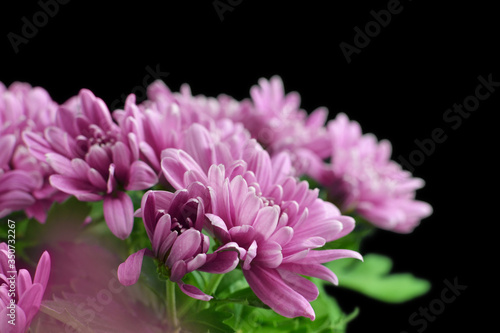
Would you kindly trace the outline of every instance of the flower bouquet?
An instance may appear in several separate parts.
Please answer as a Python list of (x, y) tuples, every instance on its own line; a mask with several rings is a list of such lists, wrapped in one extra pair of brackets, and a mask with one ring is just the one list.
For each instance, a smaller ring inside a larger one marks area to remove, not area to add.
[(160, 80), (148, 86), (148, 99), (139, 104), (131, 93), (121, 109), (109, 110), (105, 103), (86, 88), (59, 106), (44, 89), (17, 82), (7, 88), (0, 83), (0, 206), (1, 230), (0, 259), (0, 332), (335, 332), (344, 332), (358, 311), (343, 314), (333, 286), (348, 288), (384, 302), (403, 302), (426, 293), (430, 283), (411, 274), (390, 274), (391, 259), (382, 255), (361, 253), (361, 242), (378, 228), (408, 234), (433, 212), (430, 205), (415, 199), (415, 192), (425, 184), (391, 159), (391, 143), (362, 132), (360, 125), (342, 113), (330, 119), (324, 107), (309, 113), (300, 108), (299, 94), (285, 92), (281, 78), (273, 77), (251, 88), (249, 98), (239, 101), (223, 94), (216, 97), (194, 96), (186, 84), (174, 93)]

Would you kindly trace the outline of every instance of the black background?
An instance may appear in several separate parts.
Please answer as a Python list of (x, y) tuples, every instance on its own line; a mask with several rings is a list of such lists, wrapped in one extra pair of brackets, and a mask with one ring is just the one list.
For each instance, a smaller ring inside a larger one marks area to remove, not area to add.
[(443, 280), (457, 280), (468, 288), (425, 328), (425, 332), (449, 332), (469, 326), (484, 332), (495, 319), (493, 309), (497, 308), (496, 248), (498, 167), (497, 160), (497, 116), (500, 90), (494, 93), (455, 130), (442, 119), (446, 110), (474, 93), (480, 75), (500, 81), (498, 12), (490, 5), (468, 2), (439, 4), (429, 1), (401, 1), (402, 10), (348, 63), (339, 46), (342, 41), (353, 45), (356, 26), (362, 29), (373, 19), (369, 11), (386, 9), (389, 1), (336, 1), (332, 4), (318, 1), (298, 2), (232, 1), (234, 10), (224, 12), (221, 20), (211, 1), (170, 1), (160, 6), (157, 1), (121, 2), (115, 6), (104, 6), (104, 1), (73, 1), (59, 6), (57, 14), (41, 24), (36, 34), (19, 45), (17, 54), (7, 35), (12, 32), (22, 37), (23, 17), (31, 22), (42, 7), (35, 1), (18, 3), (13, 7), (0, 9), (0, 81), (7, 85), (15, 81), (23, 81), (44, 87), (57, 102), (62, 102), (87, 87), (109, 104), (135, 89), (139, 93), (148, 74), (147, 67), (170, 73), (164, 80), (173, 91), (177, 91), (182, 83), (189, 83), (194, 94), (216, 95), (226, 93), (238, 99), (247, 97), (251, 86), (261, 77), (282, 76), (287, 91), (298, 91), (302, 98), (302, 107), (309, 111), (325, 105), (332, 116), (343, 111), (362, 125), (363, 130), (392, 141), (394, 158), (401, 155), (407, 158), (417, 147), (414, 140), (429, 139), (434, 128), (442, 128), (447, 136), (413, 173), (426, 180), (426, 187), (418, 192), (418, 198), (431, 203), (436, 211), (411, 234), (403, 235), (380, 231), (365, 243), (363, 253), (378, 252), (394, 258), (394, 272), (411, 272), (432, 282), (433, 286), (428, 294), (408, 303), (397, 305), (383, 304), (340, 288), (334, 289), (345, 311), (360, 307), (360, 315), (349, 327), (348, 332), (374, 331), (392, 333), (418, 331), (408, 321), (409, 316), (439, 297), (444, 287)]

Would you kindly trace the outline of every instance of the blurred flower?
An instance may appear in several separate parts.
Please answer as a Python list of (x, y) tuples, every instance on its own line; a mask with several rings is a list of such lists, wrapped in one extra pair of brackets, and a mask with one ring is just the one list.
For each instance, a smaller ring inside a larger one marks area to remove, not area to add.
[(47, 127), (43, 134), (30, 132), (24, 133), (24, 139), (32, 154), (42, 161), (46, 160), (56, 173), (49, 178), (52, 186), (64, 192), (75, 196), (82, 201), (98, 201), (103, 200), (104, 216), (109, 228), (117, 237), (124, 239), (128, 237), (133, 227), (133, 208), (132, 199), (123, 191), (143, 190), (157, 184), (157, 177), (153, 170), (144, 162), (139, 160), (137, 156), (133, 154), (129, 146), (127, 133), (112, 121), (111, 114), (102, 100), (96, 97), (88, 90), (82, 89), (79, 95), (58, 109), (55, 125)]
[(51, 258), (46, 250), (40, 258), (36, 270), (33, 281), (29, 272), (24, 269), (16, 270), (12, 253), (6, 243), (0, 243), (0, 331), (3, 333), (24, 333), (30, 326), (31, 322), (39, 310), (48, 281), (50, 275), (51, 265)]
[(0, 154), (0, 217), (5, 216), (15, 211), (24, 209), (28, 217), (34, 217), (41, 222), (45, 222), (47, 212), (54, 201), (62, 202), (68, 196), (49, 185), (49, 176), (54, 172), (46, 162), (40, 163), (31, 155), (20, 137), (23, 132), (43, 133), (46, 127), (54, 123), (57, 105), (45, 90), (39, 87), (31, 87), (28, 83), (15, 82), (6, 89), (4, 85), (0, 83), (0, 146), (2, 150)]
[(415, 191), (424, 186), (424, 180), (412, 177), (411, 173), (402, 169), (400, 165), (390, 159), (391, 151), (391, 144), (385, 140), (378, 142), (376, 138), (370, 134), (363, 135), (359, 124), (354, 121), (350, 121), (346, 115), (341, 113), (328, 124), (328, 132), (331, 139), (332, 149), (329, 163), (324, 165), (323, 169), (316, 174), (315, 178), (329, 190), (329, 195), (333, 202), (337, 203), (343, 212), (354, 211), (377, 227), (403, 233), (411, 232), (419, 224), (420, 220), (432, 214), (432, 207), (426, 203), (415, 199)]
[(80, 241), (68, 240), (64, 242), (52, 243), (49, 248), (52, 260), (52, 276), (46, 291), (47, 296), (42, 303), (40, 314), (35, 318), (29, 332), (40, 333), (91, 332), (96, 333), (133, 333), (137, 332), (152, 333), (171, 332), (166, 329), (167, 325), (162, 318), (164, 311), (155, 301), (155, 296), (149, 291), (138, 286), (127, 288), (120, 284), (116, 275), (116, 268), (120, 261), (114, 249), (92, 244), (87, 241)]
[(259, 84), (252, 87), (250, 92), (253, 105), (243, 117), (242, 121), (253, 137), (267, 149), (272, 156), (280, 152), (289, 151), (297, 175), (310, 174), (312, 168), (316, 166), (315, 160), (326, 158), (330, 150), (330, 144), (324, 125), (328, 115), (327, 108), (317, 108), (310, 114), (300, 108), (300, 95), (295, 92), (285, 94), (283, 83), (280, 77), (274, 75), (270, 80), (260, 79)]

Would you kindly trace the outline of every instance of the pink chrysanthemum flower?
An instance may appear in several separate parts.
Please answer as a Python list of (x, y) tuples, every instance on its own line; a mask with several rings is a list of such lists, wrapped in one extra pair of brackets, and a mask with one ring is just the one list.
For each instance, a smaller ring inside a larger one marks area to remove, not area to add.
[(253, 86), (250, 91), (253, 106), (244, 115), (242, 121), (251, 133), (272, 155), (284, 151), (289, 151), (297, 175), (309, 174), (311, 168), (315, 167), (314, 161), (318, 158), (322, 159), (326, 157), (330, 150), (329, 140), (324, 125), (329, 114), (326, 108), (318, 108), (308, 115), (306, 111), (300, 109), (300, 95), (295, 92), (285, 94), (283, 82), (277, 75), (268, 80), (263, 78), (259, 80), (259, 85)]
[(249, 134), (241, 124), (236, 123), (231, 119), (241, 114), (240, 110), (245, 104), (248, 108), (248, 103), (240, 104), (228, 96), (223, 95), (216, 99), (200, 96), (192, 97), (188, 86), (183, 86), (181, 94), (170, 92), (163, 82), (157, 81), (148, 87), (148, 95), (152, 98), (139, 105), (135, 105), (135, 95), (128, 95), (124, 110), (117, 110), (112, 114), (119, 124), (128, 134), (132, 152), (150, 165), (161, 176), (161, 152), (167, 148), (184, 148), (190, 144), (185, 142), (185, 133), (194, 123), (207, 128), (216, 141), (248, 140)]
[(183, 123), (189, 125), (193, 123), (199, 123), (204, 125), (208, 122), (212, 120), (229, 119), (235, 122), (239, 122), (243, 120), (243, 115), (250, 111), (251, 105), (249, 100), (238, 101), (228, 95), (222, 94), (217, 97), (209, 97), (202, 95), (193, 96), (189, 85), (185, 84), (181, 86), (180, 92), (174, 93), (161, 81), (154, 81), (148, 88), (148, 100), (144, 104), (149, 105), (153, 102), (159, 110), (166, 108), (173, 103), (177, 104), (181, 112)]
[(67, 196), (50, 185), (49, 176), (54, 172), (46, 162), (40, 163), (31, 155), (21, 139), (21, 132), (27, 132), (42, 133), (46, 127), (54, 123), (57, 105), (45, 90), (39, 87), (32, 88), (28, 83), (14, 82), (7, 90), (0, 82), (0, 145), (1, 149), (0, 154), (0, 217), (7, 215), (15, 211), (24, 209), (27, 216), (34, 217), (41, 222), (45, 222), (47, 212), (54, 201), (62, 202)]
[(182, 278), (187, 274), (195, 270), (221, 274), (231, 271), (237, 266), (239, 259), (238, 247), (233, 243), (228, 243), (213, 253), (207, 254), (210, 245), (208, 237), (201, 232), (205, 219), (206, 210), (210, 209), (209, 192), (205, 186), (197, 182), (193, 182), (185, 189), (173, 193), (165, 191), (149, 191), (144, 195), (141, 208), (144, 224), (152, 246), (152, 250), (143, 249), (131, 255), (118, 269), (118, 277), (121, 283), (125, 285), (135, 284), (139, 278), (144, 255), (148, 255), (156, 259), (164, 265), (170, 280), (177, 283), (182, 291), (187, 295), (194, 298), (206, 301), (210, 300), (213, 296), (207, 295), (197, 288), (183, 283)]
[(391, 144), (385, 140), (378, 142), (374, 135), (368, 134), (363, 135), (360, 125), (354, 121), (350, 121), (346, 115), (342, 113), (328, 124), (328, 131), (330, 135), (332, 147), (331, 160), (316, 176), (320, 183), (328, 188), (331, 199), (338, 204), (343, 212), (354, 211), (376, 226), (385, 229), (403, 233), (411, 232), (419, 224), (420, 220), (432, 214), (432, 207), (426, 203), (415, 199), (415, 191), (424, 186), (424, 180), (412, 177), (411, 173), (402, 169), (400, 165), (390, 159), (391, 153)]
[(15, 262), (7, 244), (5, 243), (0, 243), (0, 331), (3, 333), (24, 333), (30, 326), (31, 322), (38, 311), (49, 279), (51, 262), (49, 254), (45, 251), (40, 258), (33, 281), (30, 274), (27, 270), (23, 269), (16, 271)]
[(208, 137), (197, 132), (194, 140), (198, 140), (197, 144), (192, 145), (193, 151), (189, 154), (181, 150), (167, 149), (163, 155), (162, 166), (166, 179), (177, 189), (185, 188), (197, 181), (207, 185), (210, 190), (211, 212), (206, 215), (207, 221), (205, 226), (210, 233), (223, 244), (236, 244), (246, 251), (240, 251), (240, 263), (249, 285), (260, 299), (278, 313), (287, 317), (305, 316), (314, 319), (314, 312), (309, 302), (317, 298), (318, 290), (314, 284), (299, 275), (306, 275), (321, 278), (336, 284), (337, 280), (335, 274), (321, 264), (335, 259), (351, 257), (361, 259), (359, 253), (347, 250), (330, 250), (320, 251), (314, 250), (332, 241), (344, 236), (354, 229), (354, 219), (342, 215), (335, 206), (318, 198), (318, 190), (310, 190), (307, 181), (299, 182), (296, 178), (288, 176), (291, 172), (291, 163), (286, 153), (281, 153), (271, 159), (268, 153), (258, 145), (249, 144), (244, 151), (246, 160), (225, 160), (218, 159), (213, 143), (207, 141)]
[(133, 227), (133, 208), (132, 199), (123, 191), (140, 190), (147, 189), (157, 183), (157, 177), (155, 173), (145, 162), (138, 160), (138, 156), (129, 148), (129, 141), (127, 133), (112, 121), (111, 114), (102, 100), (96, 97), (88, 90), (82, 89), (79, 95), (69, 101), (58, 109), (56, 116), (56, 125), (47, 127), (42, 135), (29, 132), (24, 134), (24, 139), (33, 155), (40, 160), (47, 161), (57, 174), (50, 176), (50, 182), (54, 187), (64, 192), (75, 196), (82, 201), (98, 201), (103, 200), (104, 216), (109, 228), (117, 237), (124, 239), (128, 237)]

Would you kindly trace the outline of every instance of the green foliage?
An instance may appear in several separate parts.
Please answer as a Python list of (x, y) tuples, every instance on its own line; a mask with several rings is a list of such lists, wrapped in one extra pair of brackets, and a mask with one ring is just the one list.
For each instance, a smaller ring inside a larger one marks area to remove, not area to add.
[(369, 254), (364, 256), (364, 262), (341, 259), (326, 264), (326, 266), (333, 270), (339, 279), (339, 286), (354, 290), (368, 296), (381, 301), (391, 303), (399, 303), (407, 301), (424, 294), (430, 289), (430, 283), (426, 280), (416, 277), (410, 273), (405, 273), (389, 274), (392, 267), (392, 260), (385, 256), (377, 254)]

